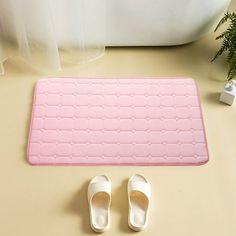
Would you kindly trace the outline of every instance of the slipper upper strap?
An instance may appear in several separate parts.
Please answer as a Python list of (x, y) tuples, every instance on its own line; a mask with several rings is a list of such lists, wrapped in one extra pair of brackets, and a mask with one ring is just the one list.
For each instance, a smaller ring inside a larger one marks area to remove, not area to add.
[(88, 196), (90, 200), (91, 200), (94, 195), (100, 192), (107, 193), (110, 197), (111, 193), (111, 183), (107, 181), (102, 181), (104, 182), (95, 182), (90, 184), (88, 190)]
[(146, 194), (146, 196), (149, 200), (151, 196), (151, 193), (150, 184), (146, 182), (136, 181), (130, 181), (129, 185), (129, 189), (130, 193), (132, 191), (137, 191), (142, 192), (145, 196)]

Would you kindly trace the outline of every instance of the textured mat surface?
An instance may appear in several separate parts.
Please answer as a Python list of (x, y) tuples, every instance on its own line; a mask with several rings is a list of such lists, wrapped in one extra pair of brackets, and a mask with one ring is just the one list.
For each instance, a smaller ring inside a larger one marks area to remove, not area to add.
[(193, 80), (186, 78), (142, 78), (137, 79), (131, 78), (109, 78), (105, 79), (99, 78), (51, 78), (38, 81), (35, 91), (28, 144), (28, 161), (35, 165), (139, 165), (197, 165), (204, 164), (208, 159), (208, 154), (204, 127), (197, 89)]

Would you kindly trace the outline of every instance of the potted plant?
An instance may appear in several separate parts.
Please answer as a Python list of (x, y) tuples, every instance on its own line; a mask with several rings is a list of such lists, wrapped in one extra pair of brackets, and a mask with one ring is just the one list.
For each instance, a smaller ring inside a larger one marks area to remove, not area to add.
[(229, 25), (227, 29), (222, 33), (218, 36), (217, 35), (216, 40), (222, 39), (223, 40), (222, 45), (221, 47), (212, 60), (213, 61), (219, 57), (222, 53), (226, 52), (228, 53), (227, 57), (228, 69), (228, 73), (227, 77), (229, 81), (236, 77), (236, 13), (234, 12), (231, 13), (227, 12), (218, 24), (215, 30), (216, 32), (224, 23), (229, 22)]

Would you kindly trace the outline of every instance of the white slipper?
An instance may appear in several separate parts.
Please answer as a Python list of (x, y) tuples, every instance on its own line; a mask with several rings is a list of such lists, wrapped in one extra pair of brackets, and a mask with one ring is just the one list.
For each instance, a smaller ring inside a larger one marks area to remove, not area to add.
[(88, 188), (88, 200), (90, 216), (90, 223), (91, 227), (94, 231), (99, 233), (103, 232), (109, 228), (110, 226), (110, 215), (111, 193), (111, 183), (108, 177), (104, 175), (100, 175), (95, 177), (90, 181)]
[(142, 175), (138, 175), (136, 174), (131, 177), (128, 182), (127, 190), (128, 194), (129, 210), (128, 223), (130, 228), (136, 231), (141, 231), (147, 226), (148, 220), (148, 213), (150, 202), (151, 192), (150, 185), (146, 179)]

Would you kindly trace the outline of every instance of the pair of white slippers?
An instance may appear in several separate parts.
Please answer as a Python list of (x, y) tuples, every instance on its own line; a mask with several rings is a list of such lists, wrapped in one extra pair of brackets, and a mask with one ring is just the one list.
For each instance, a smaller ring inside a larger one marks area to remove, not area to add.
[[(93, 178), (90, 182), (88, 188), (88, 199), (90, 218), (90, 224), (92, 229), (96, 232), (101, 233), (109, 229), (110, 225), (110, 216), (111, 194), (111, 182), (107, 176), (103, 175), (100, 175)], [(144, 229), (147, 225), (148, 221), (148, 212), (150, 203), (151, 191), (150, 185), (144, 176), (136, 174), (131, 177), (128, 182), (127, 187), (128, 198), (129, 208), (128, 223), (129, 227), (135, 231), (140, 231)]]

